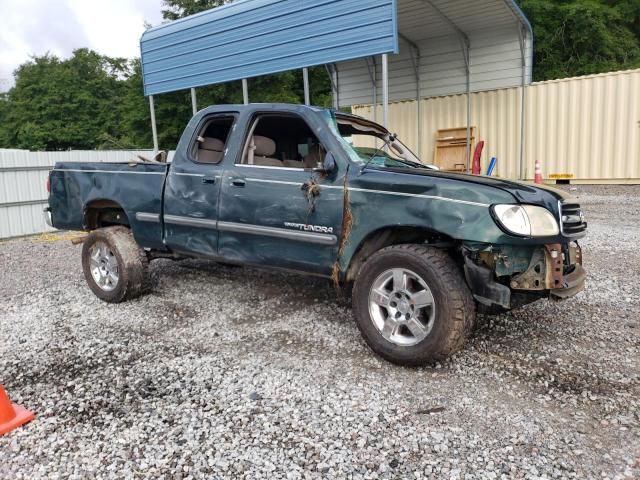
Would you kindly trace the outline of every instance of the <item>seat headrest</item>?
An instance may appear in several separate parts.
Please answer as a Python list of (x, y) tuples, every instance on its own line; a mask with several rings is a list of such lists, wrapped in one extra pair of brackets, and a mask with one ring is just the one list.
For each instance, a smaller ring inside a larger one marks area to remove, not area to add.
[(254, 155), (259, 156), (270, 157), (275, 153), (276, 149), (276, 143), (272, 139), (262, 136), (254, 135), (253, 142), (255, 146), (255, 150)]
[(224, 142), (218, 139), (210, 137), (199, 137), (200, 144), (199, 148), (203, 150), (208, 150), (220, 152), (224, 151)]

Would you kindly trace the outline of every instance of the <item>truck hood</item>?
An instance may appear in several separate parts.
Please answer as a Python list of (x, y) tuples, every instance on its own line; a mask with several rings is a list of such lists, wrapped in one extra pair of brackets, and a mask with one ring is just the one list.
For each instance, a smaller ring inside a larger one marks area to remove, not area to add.
[(385, 168), (378, 171), (390, 171), (397, 173), (412, 175), (421, 175), (427, 177), (438, 178), (442, 178), (497, 188), (512, 195), (515, 201), (526, 204), (542, 205), (554, 212), (558, 212), (558, 201), (563, 202), (572, 200), (572, 196), (562, 190), (550, 186), (483, 176), (479, 176), (459, 173), (444, 172), (435, 170), (399, 168)]

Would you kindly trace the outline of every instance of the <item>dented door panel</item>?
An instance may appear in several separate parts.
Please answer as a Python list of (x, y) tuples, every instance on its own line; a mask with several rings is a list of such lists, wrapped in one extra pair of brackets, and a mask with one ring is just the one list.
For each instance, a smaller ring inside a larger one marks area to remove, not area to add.
[[(222, 186), (219, 218), (220, 240), (220, 255), (226, 259), (239, 262), (275, 266), (328, 276), (336, 257), (341, 230), (343, 199), (342, 186), (337, 177), (322, 179), (309, 170), (299, 170), (250, 166), (235, 166), (225, 171)], [(318, 195), (310, 199), (302, 186), (313, 180), (319, 184)]]
[(206, 256), (216, 256), (218, 248), (217, 213), (218, 200), (222, 175), (222, 168), (214, 165), (193, 165), (187, 169), (183, 168), (170, 172), (167, 178), (164, 199), (164, 215), (165, 241), (168, 247), (177, 252), (194, 253)]

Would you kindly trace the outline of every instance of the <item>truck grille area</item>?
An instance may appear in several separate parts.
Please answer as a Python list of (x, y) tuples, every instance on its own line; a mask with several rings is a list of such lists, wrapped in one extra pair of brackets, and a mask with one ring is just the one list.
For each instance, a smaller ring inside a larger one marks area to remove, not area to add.
[(560, 205), (562, 232), (564, 235), (569, 237), (582, 236), (587, 228), (587, 222), (586, 222), (580, 205), (575, 203), (561, 203)]

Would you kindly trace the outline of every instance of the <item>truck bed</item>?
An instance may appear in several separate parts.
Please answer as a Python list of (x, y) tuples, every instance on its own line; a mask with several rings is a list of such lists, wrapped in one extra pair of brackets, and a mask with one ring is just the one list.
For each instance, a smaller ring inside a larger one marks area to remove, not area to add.
[(50, 178), (51, 182), (50, 208), (53, 225), (58, 229), (79, 230), (86, 230), (88, 221), (87, 212), (94, 206), (105, 207), (105, 199), (109, 199), (107, 206), (122, 209), (126, 213), (127, 221), (131, 226), (137, 241), (142, 247), (163, 248), (161, 222), (162, 192), (168, 164), (134, 162), (136, 163), (104, 163), (62, 162), (55, 165)]

